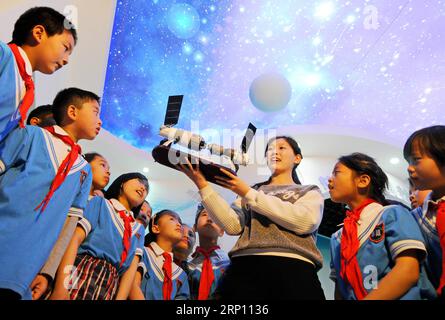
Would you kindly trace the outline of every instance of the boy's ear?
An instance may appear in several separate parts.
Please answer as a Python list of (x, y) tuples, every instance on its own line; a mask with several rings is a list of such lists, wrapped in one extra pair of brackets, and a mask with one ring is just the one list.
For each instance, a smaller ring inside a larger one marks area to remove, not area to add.
[(40, 44), (44, 39), (47, 36), (45, 27), (42, 25), (35, 25), (31, 31), (31, 35), (32, 41), (38, 44)]
[(67, 111), (66, 111), (68, 119), (73, 121), (76, 120), (77, 116), (77, 111), (78, 111), (75, 105), (70, 105), (67, 107)]

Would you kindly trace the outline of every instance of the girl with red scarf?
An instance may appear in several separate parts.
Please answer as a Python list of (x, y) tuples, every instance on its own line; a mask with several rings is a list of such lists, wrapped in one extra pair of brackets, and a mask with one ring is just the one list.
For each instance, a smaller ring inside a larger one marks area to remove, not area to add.
[(128, 297), (142, 253), (145, 230), (141, 224), (135, 221), (134, 216), (139, 210), (148, 192), (148, 182), (145, 176), (139, 173), (128, 173), (120, 176), (113, 182), (105, 194), (105, 198), (95, 197), (90, 200), (82, 218), (79, 222), (74, 234), (59, 267), (54, 290), (51, 299), (91, 300), (124, 300)]
[(434, 296), (434, 291), (425, 274), (422, 270), (421, 263), (425, 257), (426, 251), (423, 238), (416, 222), (406, 209), (399, 205), (393, 205), (385, 206), (386, 202), (383, 194), (388, 182), (387, 176), (377, 164), (373, 158), (361, 153), (356, 153), (346, 156), (340, 157), (329, 180), (329, 191), (331, 198), (334, 202), (346, 204), (349, 208), (342, 228), (331, 236), (331, 277), (336, 283), (336, 299), (360, 300), (365, 299), (383, 300), (392, 299), (417, 299), (430, 298)]

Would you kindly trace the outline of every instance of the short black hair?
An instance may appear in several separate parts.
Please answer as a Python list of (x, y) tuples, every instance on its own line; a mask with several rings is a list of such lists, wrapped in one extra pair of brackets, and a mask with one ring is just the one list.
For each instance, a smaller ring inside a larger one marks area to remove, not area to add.
[(96, 101), (100, 104), (100, 97), (95, 94), (95, 93), (77, 88), (72, 87), (72, 88), (63, 89), (57, 94), (53, 102), (52, 106), (52, 110), (54, 119), (58, 125), (61, 125), (63, 121), (66, 116), (66, 111), (69, 105), (74, 105), (78, 108), (81, 108), (83, 104), (88, 101)]
[(38, 118), (42, 120), (43, 117), (48, 115), (52, 115), (52, 105), (42, 105), (34, 109), (30, 112), (28, 117), (27, 119), (27, 123), (28, 125), (32, 124), (30, 122), (33, 117), (34, 117)]
[(56, 34), (62, 34), (65, 30), (70, 31), (76, 44), (77, 42), (77, 32), (72, 22), (59, 12), (49, 7), (35, 7), (28, 10), (21, 15), (15, 23), (12, 38), (12, 42), (19, 46), (25, 44), (33, 28), (37, 25), (41, 25), (45, 28), (46, 32), (50, 37)]
[(440, 167), (445, 167), (445, 125), (437, 125), (428, 127), (415, 131), (407, 140), (404, 146), (403, 152), (404, 158), (408, 161), (410, 156), (412, 155), (412, 151), (414, 143), (417, 143), (421, 151), (425, 153), (435, 160), (436, 164)]
[(96, 157), (100, 157), (104, 159), (105, 159), (101, 154), (94, 152), (89, 152), (91, 153), (87, 153), (83, 155), (84, 159), (89, 163), (91, 163)]
[(160, 218), (165, 215), (169, 215), (174, 217), (178, 219), (179, 222), (182, 226), (182, 221), (179, 215), (179, 214), (172, 210), (166, 209), (165, 209), (158, 212), (150, 219), (149, 224), (148, 230), (149, 232), (145, 237), (145, 245), (147, 245), (152, 242), (156, 241), (157, 237), (157, 235), (152, 232), (153, 225), (157, 225), (157, 224)]

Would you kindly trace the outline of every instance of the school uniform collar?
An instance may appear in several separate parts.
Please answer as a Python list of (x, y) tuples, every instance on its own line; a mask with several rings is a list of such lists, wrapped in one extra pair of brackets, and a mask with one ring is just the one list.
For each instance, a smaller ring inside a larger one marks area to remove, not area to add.
[(131, 210), (127, 210), (118, 200), (114, 199), (110, 199), (110, 202), (115, 210), (118, 211), (124, 211), (132, 217), (134, 218), (134, 215), (132, 211)]
[(25, 67), (26, 73), (30, 76), (32, 76), (33, 70), (32, 71), (32, 66), (28, 57), (25, 51), (19, 46), (17, 46), (20, 54), (23, 59), (25, 63)]
[(164, 250), (155, 242), (151, 242), (150, 245), (153, 251), (157, 257), (162, 256), (163, 253), (166, 252), (171, 255), (173, 262), (173, 254), (172, 252), (168, 252)]
[[(210, 255), (210, 257), (215, 256), (220, 259), (224, 257), (222, 255), (221, 253), (223, 252), (221, 248), (219, 248), (214, 250), (213, 250)], [(204, 256), (203, 254), (199, 252), (195, 250), (195, 251), (191, 256), (191, 258), (202, 257), (204, 258)], [(219, 246), (218, 244), (217, 246)]]
[(358, 224), (357, 233), (358, 238), (361, 246), (367, 239), (371, 234), (380, 219), (381, 213), (383, 212), (384, 206), (376, 202), (375, 202), (366, 206), (361, 213), (360, 217), (357, 223)]
[[(377, 210), (382, 208), (384, 207), (380, 204), (376, 202), (375, 202), (366, 206), (361, 212), (359, 220), (357, 221), (358, 227), (358, 234), (360, 234), (360, 230), (366, 227), (373, 219)], [(341, 223), (336, 226), (343, 226), (344, 224), (345, 223)]]
[(430, 207), (431, 206), (437, 206), (439, 201), (445, 201), (445, 196), (444, 196), (437, 200), (436, 201), (432, 200), (433, 192), (431, 191), (425, 198), (424, 202), (422, 205), (422, 212), (424, 217), (427, 214)]
[(53, 127), (55, 131), (56, 134), (69, 136), (69, 134), (61, 127), (57, 125), (54, 125)]

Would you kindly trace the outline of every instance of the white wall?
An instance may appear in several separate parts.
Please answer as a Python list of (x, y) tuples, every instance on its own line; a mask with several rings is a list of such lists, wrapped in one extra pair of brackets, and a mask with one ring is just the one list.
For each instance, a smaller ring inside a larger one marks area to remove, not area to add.
[(29, 8), (37, 6), (49, 6), (63, 13), (66, 8), (72, 16), (77, 10), (78, 30), (78, 42), (70, 58), (69, 64), (52, 75), (45, 75), (35, 72), (36, 94), (35, 106), (51, 103), (58, 91), (64, 88), (75, 86), (87, 90), (92, 91), (101, 96), (103, 92), (107, 61), (116, 4), (116, 0), (23, 0), (1, 0), (0, 5), (0, 19), (1, 23), (0, 34), (0, 41), (9, 42), (12, 37), (13, 26), (18, 17)]

